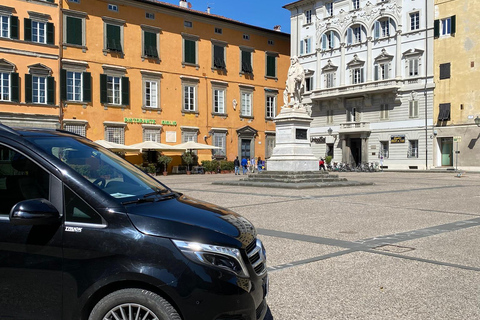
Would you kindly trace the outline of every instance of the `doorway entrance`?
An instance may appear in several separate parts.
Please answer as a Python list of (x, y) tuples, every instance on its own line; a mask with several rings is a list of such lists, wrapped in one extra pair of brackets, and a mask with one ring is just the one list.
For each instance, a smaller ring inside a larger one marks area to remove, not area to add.
[(246, 159), (250, 159), (251, 155), (251, 139), (241, 139), (241, 159), (245, 158)]
[(362, 153), (361, 146), (361, 139), (359, 138), (352, 138), (350, 139), (350, 143), (351, 159), (353, 164), (358, 165), (362, 163), (362, 159), (361, 157)]
[(453, 166), (453, 138), (449, 137), (451, 138), (441, 138), (440, 142), (441, 154), (441, 165), (444, 166)]

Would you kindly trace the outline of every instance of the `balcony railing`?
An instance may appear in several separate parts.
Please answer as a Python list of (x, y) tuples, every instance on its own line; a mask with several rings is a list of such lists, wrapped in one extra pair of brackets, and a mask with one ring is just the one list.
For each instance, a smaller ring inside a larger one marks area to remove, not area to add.
[(340, 126), (339, 133), (355, 133), (366, 132), (370, 132), (370, 122), (364, 122), (360, 121), (362, 122), (351, 122), (341, 123)]
[(312, 100), (329, 98), (341, 96), (356, 95), (361, 94), (365, 94), (383, 91), (396, 91), (404, 85), (404, 81), (400, 80), (392, 79), (384, 80), (372, 82), (368, 82), (338, 87), (316, 90), (312, 91), (310, 96)]

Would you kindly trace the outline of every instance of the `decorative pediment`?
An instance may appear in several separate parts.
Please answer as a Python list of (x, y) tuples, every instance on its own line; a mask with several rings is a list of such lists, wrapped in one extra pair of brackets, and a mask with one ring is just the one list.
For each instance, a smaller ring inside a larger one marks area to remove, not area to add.
[(326, 62), (328, 63), (322, 68), (322, 71), (323, 73), (336, 71), (338, 68), (338, 66), (335, 66), (330, 59)]
[(50, 76), (52, 71), (51, 68), (48, 67), (40, 63), (38, 63), (33, 65), (28, 66), (30, 75), (31, 74), (35, 74), (47, 76)]
[(365, 63), (365, 61), (359, 59), (358, 57), (359, 56), (355, 54), (353, 58), (350, 62), (347, 63), (347, 65), (349, 68), (362, 67)]
[(258, 132), (258, 131), (250, 126), (244, 126), (244, 127), (237, 129), (237, 135), (240, 136), (256, 136)]
[(424, 50), (419, 49), (415, 48), (416, 49), (410, 49), (404, 52), (403, 51), (403, 56), (406, 57), (414, 57), (423, 55)]
[(393, 60), (394, 55), (389, 55), (385, 49), (382, 49), (381, 54), (375, 58), (375, 62), (379, 63), (382, 62), (387, 62)]
[(2, 58), (1, 60), (0, 58), (0, 71), (5, 72), (14, 72), (16, 66), (12, 63)]

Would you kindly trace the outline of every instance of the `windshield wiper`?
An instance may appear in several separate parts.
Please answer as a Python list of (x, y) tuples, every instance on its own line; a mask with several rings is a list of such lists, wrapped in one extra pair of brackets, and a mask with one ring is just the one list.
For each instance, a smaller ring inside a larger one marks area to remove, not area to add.
[[(149, 202), (153, 202), (163, 200), (174, 197), (178, 196), (179, 194), (168, 189), (157, 189), (157, 191), (149, 193), (143, 195), (143, 198), (138, 198), (134, 200), (122, 202), (121, 204), (124, 205), (131, 204), (136, 203), (134, 204)], [(152, 195), (160, 195), (160, 198), (150, 198), (150, 196), (154, 196)]]
[(121, 204), (124, 205), (136, 203), (138, 204), (139, 203), (151, 202), (155, 202), (155, 198), (137, 198), (137, 199), (129, 201), (122, 202)]

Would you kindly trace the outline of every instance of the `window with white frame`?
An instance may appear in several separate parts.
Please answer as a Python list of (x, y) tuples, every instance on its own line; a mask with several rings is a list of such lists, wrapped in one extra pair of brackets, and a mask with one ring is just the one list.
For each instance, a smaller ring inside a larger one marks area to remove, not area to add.
[(409, 140), (408, 154), (407, 157), (410, 158), (418, 158), (419, 153), (418, 152), (418, 140)]
[(362, 42), (362, 27), (358, 25), (354, 26), (353, 26), (347, 29), (347, 44), (350, 45), (354, 44), (358, 44)]
[(0, 15), (0, 37), (9, 38), (10, 38), (10, 16), (6, 15)]
[(121, 79), (120, 77), (112, 76), (107, 76), (107, 102), (108, 104), (119, 105), (121, 104)]
[(305, 38), (305, 39), (300, 41), (300, 53), (301, 55), (306, 54), (310, 54), (312, 51), (312, 43), (311, 38)]
[(305, 22), (306, 24), (310, 24), (312, 22), (311, 20), (312, 14), (312, 10), (307, 10), (304, 12), (305, 16)]
[(198, 133), (198, 129), (197, 128), (193, 128), (187, 127), (189, 128), (181, 128), (182, 130), (182, 143), (190, 141), (197, 142)]
[(82, 87), (83, 89), (82, 82), (82, 72), (68, 71), (66, 71), (67, 89), (67, 100), (70, 101), (83, 101), (82, 92)]
[(359, 121), (359, 115), (356, 107), (353, 107), (346, 109), (346, 118), (347, 122), (355, 122)]
[(385, 18), (375, 22), (374, 27), (374, 39), (384, 38), (390, 36), (391, 21), (389, 18)]
[(240, 116), (243, 117), (253, 117), (252, 108), (252, 100), (253, 92), (242, 89), (241, 92), (241, 101)]
[(332, 49), (335, 48), (336, 43), (335, 38), (335, 32), (333, 31), (326, 31), (322, 36), (322, 50)]
[(42, 43), (46, 43), (46, 31), (47, 33), (46, 26), (46, 22), (32, 20), (31, 23), (31, 38), (32, 42)]
[(158, 89), (159, 85), (158, 81), (146, 79), (144, 82), (144, 104), (146, 108), (157, 108), (159, 107), (158, 102)]
[(352, 0), (352, 8), (355, 10), (360, 8), (360, 0)]
[(333, 16), (334, 6), (333, 2), (328, 2), (326, 3), (325, 4), (326, 12), (327, 16)]
[(355, 84), (363, 83), (364, 81), (364, 76), (363, 67), (359, 67), (357, 68), (353, 68), (352, 71), (352, 83)]
[(441, 19), (440, 22), (441, 26), (440, 31), (440, 35), (442, 36), (446, 36), (451, 34), (452, 26), (452, 21), (451, 17), (447, 17), (449, 18)]
[(389, 141), (380, 141), (380, 147), (379, 158), (383, 157), (385, 159), (389, 158)]
[(389, 105), (387, 104), (381, 104), (380, 107), (380, 119), (385, 120), (389, 118)]
[(43, 76), (37, 76), (33, 75), (32, 78), (32, 102), (35, 103), (42, 104), (46, 104), (47, 100), (46, 101), (47, 89), (47, 77)]
[(182, 112), (188, 112), (192, 113), (198, 111), (197, 104), (198, 104), (197, 100), (198, 80), (193, 78), (186, 78), (182, 80)]
[(387, 62), (383, 63), (379, 63), (375, 64), (374, 69), (374, 79), (375, 81), (380, 80), (384, 80), (389, 79), (389, 63)]
[(420, 17), (419, 12), (414, 12), (409, 14), (410, 18), (410, 30), (416, 30), (420, 29)]
[(216, 114), (225, 114), (226, 112), (225, 105), (225, 101), (226, 89), (223, 87), (222, 87), (217, 86), (213, 87), (213, 113)]
[(162, 129), (150, 128), (143, 128), (143, 141), (151, 141), (160, 143), (161, 141), (160, 130)]
[(10, 77), (11, 73), (7, 72), (0, 72), (0, 101), (11, 101), (11, 92)]
[(413, 100), (409, 101), (409, 118), (418, 118), (418, 101), (416, 100)]
[(125, 127), (123, 126), (118, 126), (106, 125), (105, 128), (105, 140), (109, 142), (119, 143), (120, 144), (124, 144), (125, 142)]
[(118, 6), (113, 4), (108, 4), (108, 9), (109, 11), (118, 12)]
[(414, 77), (419, 75), (419, 59), (418, 57), (416, 58), (412, 58), (407, 60), (408, 64), (408, 73), (409, 77)]
[(275, 118), (276, 114), (276, 95), (271, 93), (266, 93), (266, 102), (265, 106), (266, 106), (265, 114), (265, 118), (267, 119), (271, 119)]

